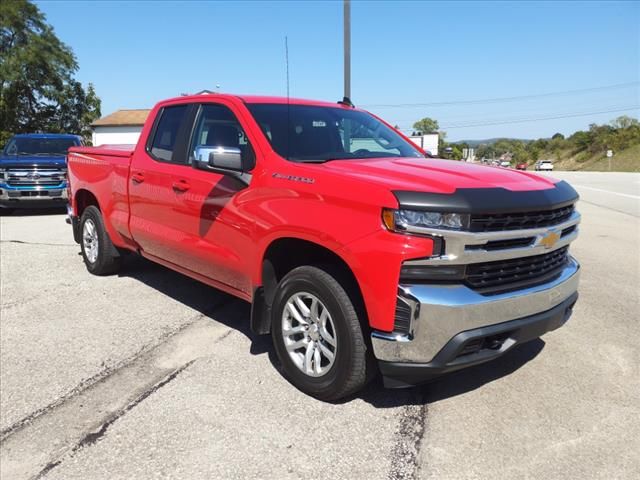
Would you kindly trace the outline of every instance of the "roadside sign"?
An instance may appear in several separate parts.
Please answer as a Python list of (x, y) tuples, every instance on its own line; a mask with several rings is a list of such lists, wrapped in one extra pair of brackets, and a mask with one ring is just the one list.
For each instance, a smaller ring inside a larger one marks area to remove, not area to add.
[(609, 149), (608, 149), (606, 153), (606, 155), (609, 159), (610, 158), (613, 156), (613, 150)]

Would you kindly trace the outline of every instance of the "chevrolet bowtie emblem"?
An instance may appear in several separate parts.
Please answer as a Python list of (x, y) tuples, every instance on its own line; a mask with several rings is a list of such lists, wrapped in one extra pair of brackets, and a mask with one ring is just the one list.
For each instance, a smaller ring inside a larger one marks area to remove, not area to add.
[(539, 244), (544, 246), (546, 249), (550, 249), (557, 243), (560, 238), (560, 234), (556, 232), (552, 231), (548, 233), (540, 239)]

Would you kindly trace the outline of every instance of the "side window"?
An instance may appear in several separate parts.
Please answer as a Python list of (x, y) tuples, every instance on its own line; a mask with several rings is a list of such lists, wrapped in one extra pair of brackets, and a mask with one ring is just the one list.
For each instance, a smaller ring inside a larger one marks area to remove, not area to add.
[(246, 134), (233, 112), (225, 106), (216, 104), (203, 104), (201, 108), (194, 129), (189, 150), (189, 161), (206, 161), (206, 156), (212, 147), (236, 148), (240, 150), (245, 170), (249, 172), (255, 165), (255, 156)]
[(152, 142), (149, 149), (150, 154), (158, 160), (167, 161), (172, 161), (173, 153), (177, 137), (188, 110), (188, 105), (179, 105), (177, 106), (166, 107), (159, 113), (160, 117), (155, 130)]

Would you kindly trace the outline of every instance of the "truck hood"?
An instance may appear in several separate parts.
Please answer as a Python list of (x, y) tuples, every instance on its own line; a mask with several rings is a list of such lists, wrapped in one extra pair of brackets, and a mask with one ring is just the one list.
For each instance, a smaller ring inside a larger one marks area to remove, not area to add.
[(0, 168), (25, 167), (65, 167), (66, 163), (65, 156), (32, 156), (0, 155)]
[(425, 158), (381, 158), (377, 159), (349, 160), (332, 161), (322, 165), (330, 171), (387, 187), (391, 190), (425, 192), (449, 194), (458, 189), (499, 188), (515, 191), (543, 190), (553, 188), (555, 180), (522, 171), (504, 168), (480, 165), (457, 161)]

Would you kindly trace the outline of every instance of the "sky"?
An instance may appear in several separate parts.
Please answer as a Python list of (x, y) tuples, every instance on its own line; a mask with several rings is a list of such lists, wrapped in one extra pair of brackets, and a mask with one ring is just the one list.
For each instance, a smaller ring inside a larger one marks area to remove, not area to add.
[[(409, 131), (415, 121), (427, 116), (436, 119), (451, 141), (500, 137), (530, 138), (549, 137), (557, 132), (568, 135), (593, 123), (605, 123), (622, 114), (640, 116), (640, 2), (591, 1), (489, 2), (353, 1), (351, 7), (352, 29), (352, 102)], [(335, 101), (343, 97), (343, 72), (342, 1), (218, 2), (192, 1), (37, 1), (59, 38), (73, 49), (79, 64), (77, 79), (86, 84), (93, 83), (102, 102), (103, 116), (118, 109), (149, 108), (162, 99), (207, 89), (226, 93), (286, 95), (285, 35), (288, 39), (290, 96)]]

